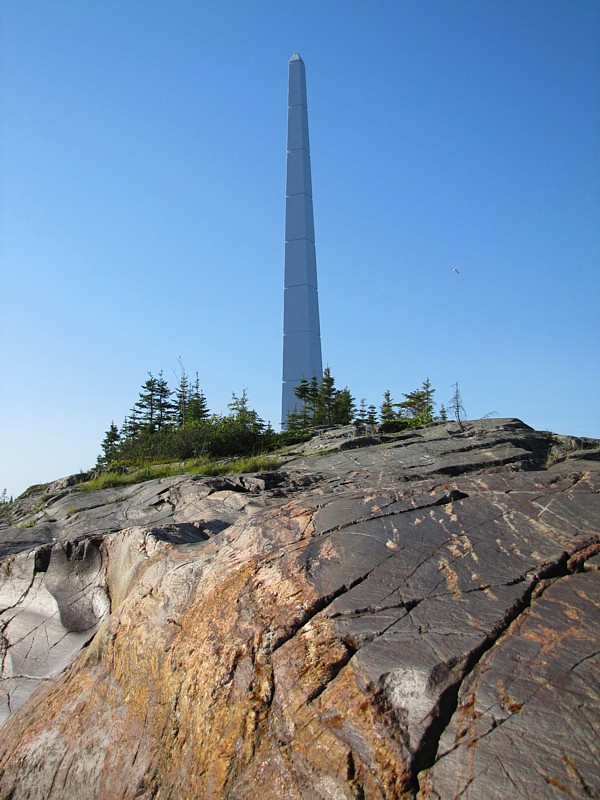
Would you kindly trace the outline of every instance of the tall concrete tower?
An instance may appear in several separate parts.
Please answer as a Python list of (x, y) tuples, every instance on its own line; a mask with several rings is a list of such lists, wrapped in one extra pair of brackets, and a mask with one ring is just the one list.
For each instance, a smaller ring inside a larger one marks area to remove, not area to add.
[(308, 124), (305, 65), (296, 51), (289, 62), (286, 195), (284, 308), (282, 422), (284, 428), (288, 416), (299, 403), (293, 391), (303, 378), (310, 380), (314, 374), (320, 380), (322, 376), (322, 364), (316, 262)]

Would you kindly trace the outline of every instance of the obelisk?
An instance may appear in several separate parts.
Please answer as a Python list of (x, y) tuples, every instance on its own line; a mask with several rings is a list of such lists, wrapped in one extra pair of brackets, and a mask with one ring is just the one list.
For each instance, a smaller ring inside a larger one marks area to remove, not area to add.
[(320, 382), (322, 375), (322, 364), (315, 245), (305, 70), (304, 62), (296, 51), (290, 60), (289, 67), (286, 192), (284, 309), (282, 415), (282, 427), (285, 428), (288, 416), (300, 403), (293, 392), (303, 378), (309, 380), (315, 375)]

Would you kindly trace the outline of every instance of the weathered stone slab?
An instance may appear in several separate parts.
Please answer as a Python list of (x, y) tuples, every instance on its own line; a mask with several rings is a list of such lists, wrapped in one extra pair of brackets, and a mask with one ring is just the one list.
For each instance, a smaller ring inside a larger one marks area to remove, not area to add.
[(0, 655), (0, 723), (4, 721), (22, 705), (33, 691), (43, 682), (56, 677), (68, 666), (97, 628), (97, 619), (86, 626), (85, 633), (80, 633), (81, 628), (69, 628), (62, 624), (56, 600), (46, 585), (44, 572), (35, 572), (35, 554), (33, 550), (24, 557), (12, 559), (3, 563), (5, 578), (0, 585), (0, 624), (1, 628)]
[(444, 798), (458, 796), (467, 798), (519, 796), (565, 797), (596, 797), (600, 786), (600, 651), (598, 645), (597, 618), (600, 601), (600, 575), (593, 573), (572, 575), (550, 583), (540, 594), (480, 661), (461, 687), (457, 709), (444, 733), (433, 765), (422, 777), (420, 798)]
[[(310, 447), (271, 477), (179, 478), (108, 497), (103, 507), (92, 504), (67, 517), (68, 496), (60, 497), (59, 541), (3, 561), (5, 686), (11, 681), (11, 712), (42, 679), (44, 683), (6, 723), (0, 745), (0, 795), (13, 798), (198, 797), (232, 798), (410, 798), (591, 797), (598, 791), (599, 652), (600, 478), (596, 462), (559, 442), (565, 460), (541, 470), (555, 439), (508, 419), (435, 427), (364, 447), (341, 449), (350, 432), (328, 438), (331, 452), (310, 456)], [(77, 635), (90, 644), (72, 664)], [(42, 630), (55, 645), (37, 648)], [(417, 469), (428, 471), (426, 480), (416, 480)], [(114, 528), (105, 512), (113, 505)], [(98, 602), (104, 591), (111, 609)]]

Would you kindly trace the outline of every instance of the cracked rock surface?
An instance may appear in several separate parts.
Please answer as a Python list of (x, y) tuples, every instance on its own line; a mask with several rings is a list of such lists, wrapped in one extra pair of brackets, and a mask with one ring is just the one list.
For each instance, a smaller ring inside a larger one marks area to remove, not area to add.
[(587, 798), (600, 796), (600, 478), (598, 443), (536, 432), (516, 420), (484, 420), (459, 426), (449, 423), (402, 435), (333, 431), (297, 449), (279, 473), (214, 479), (188, 476), (85, 495), (74, 488), (39, 511), (30, 528), (1, 528), (2, 675), (7, 720), (0, 735), (0, 797), (21, 798), (323, 798)]

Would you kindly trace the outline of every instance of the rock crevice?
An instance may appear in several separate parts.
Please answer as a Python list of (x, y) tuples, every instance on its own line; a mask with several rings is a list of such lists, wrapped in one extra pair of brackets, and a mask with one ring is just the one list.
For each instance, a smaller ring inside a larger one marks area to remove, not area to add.
[(598, 444), (537, 432), (514, 420), (467, 422), (463, 432), (441, 425), (404, 434), (339, 430), (300, 447), (277, 474), (215, 478), (186, 476), (84, 496), (75, 483), (58, 482), (29, 527), (0, 529), (0, 639), (5, 722), (0, 750), (0, 796), (13, 798), (208, 797), (242, 800), (277, 798), (463, 798), (495, 800), (508, 796), (587, 797), (600, 785), (600, 642), (595, 620), (600, 603), (600, 473), (594, 457)]

